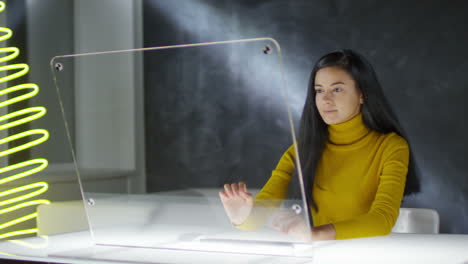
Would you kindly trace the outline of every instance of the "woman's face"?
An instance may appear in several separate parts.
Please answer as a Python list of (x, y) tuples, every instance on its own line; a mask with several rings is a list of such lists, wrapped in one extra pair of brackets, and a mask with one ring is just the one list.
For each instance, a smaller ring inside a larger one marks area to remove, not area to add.
[(363, 100), (362, 94), (356, 86), (356, 84), (352, 77), (345, 71), (338, 67), (328, 67), (320, 69), (316, 74), (315, 79), (316, 105), (318, 110), (324, 122), (329, 125), (342, 123), (351, 119), (360, 113), (361, 107)]

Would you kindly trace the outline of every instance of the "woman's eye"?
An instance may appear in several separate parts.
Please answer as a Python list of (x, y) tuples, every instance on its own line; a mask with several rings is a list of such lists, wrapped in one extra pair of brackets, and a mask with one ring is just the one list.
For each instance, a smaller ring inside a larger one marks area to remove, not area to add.
[(324, 91), (321, 89), (316, 89), (315, 92), (317, 93), (321, 93)]
[(339, 87), (335, 88), (334, 87), (334, 92), (341, 92), (343, 89)]

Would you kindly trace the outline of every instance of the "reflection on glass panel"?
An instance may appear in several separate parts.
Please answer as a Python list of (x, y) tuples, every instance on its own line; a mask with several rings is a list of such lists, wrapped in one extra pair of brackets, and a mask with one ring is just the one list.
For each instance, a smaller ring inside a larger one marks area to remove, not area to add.
[[(92, 181), (81, 181), (94, 242), (99, 245), (220, 251), (281, 255), (298, 255), (295, 245), (308, 241), (310, 233), (306, 208), (302, 199), (288, 200), (287, 190), (278, 190), (278, 197), (254, 197), (270, 176), (283, 152), (293, 145), (293, 132), (286, 102), (286, 92), (281, 70), (281, 57), (279, 46), (271, 39), (250, 40), (152, 48), (137, 50), (56, 57), (52, 64), (59, 92), (71, 94), (65, 84), (70, 82), (68, 78), (76, 78), (74, 94), (80, 106), (70, 105), (61, 100), (65, 116), (70, 112), (76, 113), (74, 124), (76, 128), (73, 148), (80, 178), (92, 177), (97, 180), (113, 179), (112, 186), (99, 185)], [(274, 227), (285, 223), (284, 219), (295, 219), (304, 223), (303, 229), (292, 236), (283, 235)], [(135, 97), (138, 75), (142, 73), (139, 62), (143, 62), (146, 82), (144, 86), (145, 106)], [(133, 186), (141, 181), (145, 181), (145, 187)], [(139, 120), (144, 120), (144, 125), (139, 125)]]

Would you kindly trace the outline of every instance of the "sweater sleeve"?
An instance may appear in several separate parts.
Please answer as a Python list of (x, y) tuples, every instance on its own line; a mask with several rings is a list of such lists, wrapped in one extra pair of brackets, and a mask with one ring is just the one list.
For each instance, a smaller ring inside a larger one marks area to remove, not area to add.
[(388, 147), (388, 151), (384, 153), (383, 157), (384, 163), (381, 172), (380, 179), (375, 198), (368, 213), (359, 216), (355, 218), (339, 222), (333, 223), (336, 231), (336, 239), (345, 239), (362, 237), (379, 236), (386, 235), (390, 233), (396, 221), (399, 214), (399, 210), (404, 191), (409, 160), (409, 149), (405, 140), (400, 137), (396, 137), (395, 143)]
[(294, 147), (292, 144), (282, 156), (275, 170), (273, 170), (271, 176), (267, 182), (256, 196), (254, 200), (254, 206), (252, 212), (245, 222), (235, 227), (245, 230), (254, 230), (263, 226), (271, 215), (280, 205), (287, 195), (288, 187), (291, 177), (295, 167), (295, 162)]

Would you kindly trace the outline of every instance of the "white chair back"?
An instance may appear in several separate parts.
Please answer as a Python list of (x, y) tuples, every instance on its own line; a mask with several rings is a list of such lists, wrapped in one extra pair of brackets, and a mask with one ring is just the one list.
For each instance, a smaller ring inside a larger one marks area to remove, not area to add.
[(399, 216), (395, 225), (392, 230), (393, 233), (414, 233), (435, 234), (439, 233), (439, 215), (437, 211), (432, 209), (418, 208), (400, 208)]

